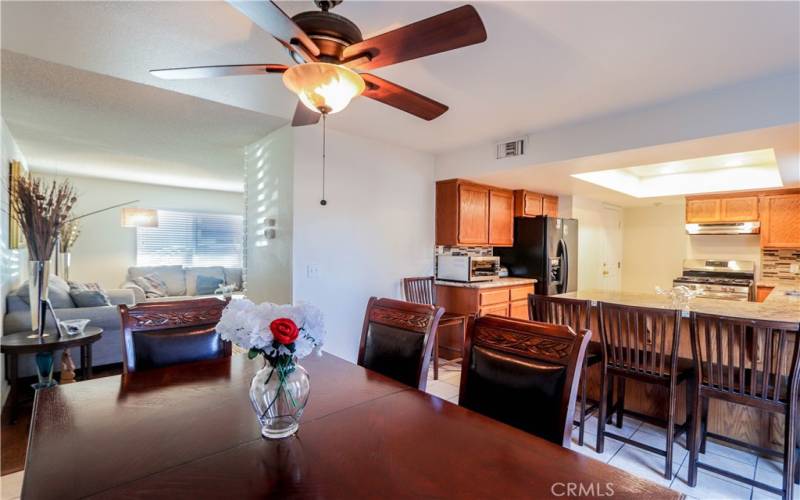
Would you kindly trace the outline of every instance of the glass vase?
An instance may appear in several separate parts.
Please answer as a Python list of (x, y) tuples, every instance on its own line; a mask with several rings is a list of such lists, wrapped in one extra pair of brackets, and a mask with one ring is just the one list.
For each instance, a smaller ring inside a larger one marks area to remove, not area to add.
[(41, 389), (55, 386), (58, 383), (53, 379), (54, 361), (53, 352), (40, 352), (35, 354), (35, 360), (38, 379), (38, 383), (31, 385), (35, 389)]
[(48, 301), (49, 261), (39, 261), (31, 260), (28, 264), (28, 282), (29, 300), (31, 316), (31, 324), (32, 330), (36, 332), (41, 339), (44, 335), (44, 332)]
[(264, 366), (255, 375), (252, 380), (249, 393), (251, 402), (261, 425), (261, 433), (263, 437), (271, 439), (279, 439), (293, 435), (298, 429), (301, 416), (307, 403), (310, 391), (310, 380), (307, 371), (295, 362), (289, 366), (282, 369), (273, 365), (268, 359)]

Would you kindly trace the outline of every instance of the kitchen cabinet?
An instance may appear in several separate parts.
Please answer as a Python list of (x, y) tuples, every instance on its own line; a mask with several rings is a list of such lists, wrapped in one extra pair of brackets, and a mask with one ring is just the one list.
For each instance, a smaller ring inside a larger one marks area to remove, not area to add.
[(756, 291), (756, 302), (763, 302), (770, 294), (774, 290), (774, 286), (758, 285)]
[(537, 193), (525, 190), (516, 190), (514, 193), (514, 215), (517, 217), (532, 217), (546, 215), (554, 217), (558, 217), (558, 197), (556, 196)]
[(800, 193), (765, 195), (760, 200), (761, 224), (761, 248), (800, 248)]
[[(534, 280), (515, 278), (502, 278), (490, 284), (464, 284), (458, 283), (436, 284), (437, 305), (444, 307), (447, 312), (476, 316), (482, 316), (491, 314), (522, 319), (528, 319), (528, 295), (534, 292)], [(441, 356), (447, 359), (460, 358), (463, 347), (463, 340), (460, 333), (454, 331), (440, 334), (439, 347)]]
[(727, 196), (701, 197), (686, 197), (686, 223), (738, 222), (755, 221), (759, 220), (759, 200), (757, 195), (737, 196)]
[(459, 179), (436, 182), (436, 244), (450, 246), (513, 246), (513, 191), (479, 184)]
[(512, 246), (514, 234), (514, 222), (513, 209), (514, 199), (512, 191), (490, 189), (489, 194), (489, 246)]

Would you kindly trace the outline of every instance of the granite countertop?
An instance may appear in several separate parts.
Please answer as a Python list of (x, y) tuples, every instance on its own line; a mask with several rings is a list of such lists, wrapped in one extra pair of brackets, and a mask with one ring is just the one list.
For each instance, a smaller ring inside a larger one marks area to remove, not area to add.
[(503, 277), (490, 281), (468, 282), (460, 282), (441, 280), (436, 280), (435, 283), (437, 285), (466, 288), (475, 288), (479, 289), (523, 285), (534, 284), (537, 280), (528, 278), (508, 277)]
[[(775, 288), (763, 303), (751, 302), (743, 302), (701, 298), (695, 298), (690, 301), (688, 311), (683, 312), (683, 317), (688, 317), (688, 312), (693, 311), (724, 316), (760, 320), (786, 321), (800, 324), (800, 297), (784, 294), (792, 288), (782, 285)], [(672, 303), (670, 298), (653, 293), (594, 290), (586, 290), (558, 295), (564, 297), (592, 300), (593, 304), (600, 301), (625, 305), (671, 309)]]

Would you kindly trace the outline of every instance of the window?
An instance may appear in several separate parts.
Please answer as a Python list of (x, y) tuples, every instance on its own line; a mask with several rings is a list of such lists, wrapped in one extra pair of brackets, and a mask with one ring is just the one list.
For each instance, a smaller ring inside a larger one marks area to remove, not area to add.
[(159, 228), (137, 227), (137, 265), (143, 266), (158, 265), (208, 266), (242, 267), (243, 227), (243, 217), (239, 215), (207, 214), (168, 211), (158, 210)]

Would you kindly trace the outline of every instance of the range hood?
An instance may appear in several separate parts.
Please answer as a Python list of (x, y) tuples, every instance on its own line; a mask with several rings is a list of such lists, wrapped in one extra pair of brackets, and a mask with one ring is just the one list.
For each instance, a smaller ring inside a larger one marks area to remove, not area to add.
[(748, 234), (760, 234), (760, 221), (749, 221), (747, 222), (731, 222), (727, 223), (723, 222), (707, 223), (690, 223), (685, 225), (687, 234), (692, 235), (725, 235)]

